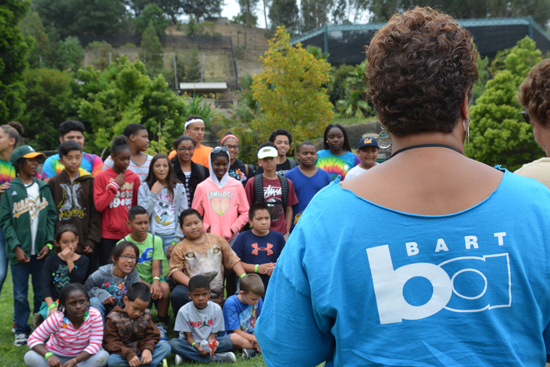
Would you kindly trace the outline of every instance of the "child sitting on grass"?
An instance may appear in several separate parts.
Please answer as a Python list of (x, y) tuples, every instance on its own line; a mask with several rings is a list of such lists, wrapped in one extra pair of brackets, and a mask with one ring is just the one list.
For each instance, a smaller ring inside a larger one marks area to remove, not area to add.
[(125, 367), (132, 366), (157, 367), (172, 352), (169, 343), (159, 343), (160, 333), (153, 322), (151, 312), (147, 309), (152, 297), (149, 289), (144, 283), (136, 283), (131, 285), (124, 299), (125, 308), (115, 307), (107, 317), (106, 320), (103, 344), (104, 349), (111, 354), (108, 360), (108, 367)]
[(92, 307), (88, 306), (88, 295), (84, 286), (78, 283), (73, 283), (64, 287), (59, 295), (59, 311), (55, 312), (32, 333), (28, 340), (28, 345), (31, 350), (25, 354), (24, 360), (26, 365), (30, 367), (51, 367), (55, 366), (72, 367), (98, 367), (106, 365), (109, 354), (101, 348), (103, 337), (103, 325), (100, 313)]
[(74, 283), (83, 283), (86, 276), (89, 264), (89, 259), (85, 256), (80, 255), (75, 252), (79, 242), (78, 230), (73, 224), (65, 224), (58, 228), (55, 234), (55, 244), (54, 251), (55, 255), (47, 258), (43, 269), (42, 278), (42, 296), (44, 300), (39, 312), (33, 316), (33, 326), (35, 329), (46, 319), (52, 314), (58, 311), (57, 302), (60, 292), (67, 284)]
[(254, 331), (257, 318), (260, 316), (263, 304), (261, 297), (264, 297), (265, 289), (262, 280), (257, 274), (248, 274), (240, 281), (240, 290), (239, 294), (230, 296), (225, 303), (223, 309), (223, 314), (225, 322), (225, 335), (229, 336), (235, 348), (242, 350), (242, 355), (243, 359), (249, 359), (253, 357), (261, 351), (255, 336)]
[(189, 291), (189, 297), (192, 301), (183, 306), (178, 312), (174, 329), (180, 332), (179, 338), (174, 338), (170, 340), (170, 344), (175, 355), (175, 366), (180, 365), (184, 359), (200, 362), (235, 362), (237, 357), (230, 351), (233, 346), (230, 337), (221, 337), (217, 338), (217, 347), (214, 354), (210, 358), (211, 352), (201, 348), (201, 342), (206, 340), (210, 344), (218, 332), (225, 330), (222, 310), (219, 305), (209, 300), (211, 292), (209, 279), (202, 275), (198, 275), (191, 278), (188, 283)]
[(133, 284), (141, 282), (139, 275), (134, 268), (139, 257), (139, 250), (133, 242), (126, 241), (122, 241), (112, 249), (112, 256), (113, 264), (105, 265), (101, 267), (89, 277), (85, 284), (90, 296), (90, 305), (98, 310), (101, 314), (103, 321), (115, 306), (124, 306), (124, 297), (127, 293), (128, 288)]
[(137, 264), (135, 268), (139, 275), (141, 280), (148, 288), (153, 300), (155, 300), (158, 313), (157, 326), (161, 334), (160, 341), (167, 342), (166, 330), (170, 319), (168, 315), (168, 309), (170, 305), (170, 288), (168, 284), (161, 275), (161, 262), (166, 259), (163, 247), (163, 242), (161, 238), (148, 232), (149, 226), (149, 216), (147, 210), (140, 206), (134, 206), (129, 211), (127, 225), (130, 229), (131, 233), (118, 243), (128, 241), (134, 243), (139, 250), (139, 256)]

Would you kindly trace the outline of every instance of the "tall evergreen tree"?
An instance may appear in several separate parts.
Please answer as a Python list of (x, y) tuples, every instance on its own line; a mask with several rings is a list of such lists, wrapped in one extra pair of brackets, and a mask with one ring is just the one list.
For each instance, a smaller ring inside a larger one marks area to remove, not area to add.
[(240, 8), (240, 12), (236, 19), (242, 24), (248, 27), (252, 27), (257, 25), (258, 18), (255, 14), (256, 10), (259, 0), (238, 0)]
[(316, 28), (320, 27), (329, 22), (329, 18), (331, 10), (334, 6), (335, 0), (301, 0), (302, 21), (303, 21), (302, 27), (302, 31), (306, 32)]
[(165, 34), (165, 30), (168, 26), (170, 24), (170, 20), (166, 17), (161, 9), (155, 3), (149, 3), (144, 9), (134, 20), (133, 22), (136, 34), (142, 35), (151, 20), (153, 22), (157, 35), (161, 35)]
[(149, 24), (142, 37), (140, 58), (144, 61), (145, 64), (148, 69), (155, 69), (155, 70), (163, 68), (163, 51), (162, 46), (156, 33), (154, 25), (152, 20), (150, 20)]
[(299, 11), (296, 0), (273, 0), (272, 5), (269, 12), (269, 17), (271, 21), (271, 29), (276, 30), (278, 26), (284, 26), (289, 33), (295, 33), (299, 32), (300, 19), (299, 16)]

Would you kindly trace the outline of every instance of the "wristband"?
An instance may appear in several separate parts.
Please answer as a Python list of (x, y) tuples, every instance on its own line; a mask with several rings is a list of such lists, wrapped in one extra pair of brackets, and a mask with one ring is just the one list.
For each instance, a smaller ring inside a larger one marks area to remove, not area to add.
[(196, 344), (198, 343), (194, 342), (190, 345), (193, 347), (194, 347), (195, 343)]
[(55, 355), (51, 352), (49, 352), (45, 354), (44, 357), (46, 360), (51, 356)]
[(177, 246), (177, 242), (175, 240), (170, 243), (175, 246), (176, 244)]
[(256, 264), (255, 267), (254, 272), (257, 273), (258, 273), (259, 264)]
[(53, 245), (51, 243), (47, 243), (46, 245), (51, 251), (53, 249)]
[(240, 278), (241, 279), (246, 276), (246, 273), (245, 273), (241, 275)]
[(49, 307), (48, 305), (48, 310), (49, 312), (52, 308), (57, 307), (57, 304), (56, 303), (52, 303)]
[(153, 280), (159, 280), (160, 282), (160, 278), (158, 277), (154, 277)]

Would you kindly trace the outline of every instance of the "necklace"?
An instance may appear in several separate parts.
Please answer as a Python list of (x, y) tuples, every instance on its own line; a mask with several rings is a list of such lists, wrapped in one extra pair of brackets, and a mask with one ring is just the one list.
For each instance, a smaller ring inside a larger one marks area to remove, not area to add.
[(457, 148), (448, 145), (442, 144), (417, 144), (419, 145), (414, 145), (403, 148), (393, 153), (390, 158), (392, 158), (396, 155), (404, 151), (405, 151), (417, 148), (430, 147), (441, 147), (450, 149), (462, 154)]

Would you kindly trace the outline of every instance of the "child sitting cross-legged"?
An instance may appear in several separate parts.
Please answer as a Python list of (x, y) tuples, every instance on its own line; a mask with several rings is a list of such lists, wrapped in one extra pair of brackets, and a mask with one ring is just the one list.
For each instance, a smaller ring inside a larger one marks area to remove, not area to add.
[(153, 322), (151, 312), (147, 309), (151, 299), (151, 293), (146, 284), (136, 283), (131, 285), (124, 299), (125, 308), (115, 307), (107, 317), (103, 342), (103, 348), (111, 354), (108, 360), (108, 367), (125, 367), (132, 366), (156, 367), (172, 352), (169, 343), (160, 343), (160, 332)]
[(135, 269), (138, 273), (142, 283), (148, 287), (156, 306), (158, 313), (158, 321), (157, 326), (160, 331), (161, 336), (160, 338), (161, 342), (168, 342), (166, 331), (169, 320), (168, 311), (170, 304), (170, 288), (168, 284), (161, 275), (161, 262), (166, 259), (163, 247), (163, 240), (159, 237), (148, 232), (150, 222), (147, 210), (140, 206), (134, 206), (129, 211), (127, 225), (130, 229), (131, 233), (118, 243), (128, 241), (134, 243), (139, 250), (139, 257)]
[(249, 359), (253, 357), (261, 351), (255, 336), (254, 331), (257, 318), (260, 316), (263, 304), (261, 297), (263, 297), (265, 290), (262, 280), (257, 274), (249, 274), (241, 279), (239, 294), (230, 296), (225, 303), (223, 308), (223, 312), (225, 323), (225, 335), (229, 336), (235, 348), (242, 350), (242, 355), (243, 359)]
[(217, 338), (217, 346), (212, 357), (210, 351), (200, 346), (205, 341), (210, 344), (218, 332), (224, 331), (224, 320), (222, 310), (220, 306), (210, 300), (210, 282), (208, 278), (198, 274), (190, 279), (188, 285), (190, 302), (181, 308), (178, 312), (174, 329), (180, 332), (179, 338), (174, 338), (170, 340), (170, 344), (175, 355), (175, 364), (180, 365), (184, 359), (200, 362), (235, 362), (237, 357), (230, 351), (233, 346), (230, 337), (221, 337)]

